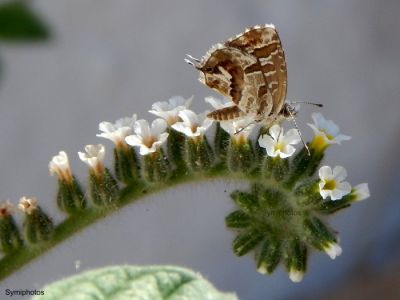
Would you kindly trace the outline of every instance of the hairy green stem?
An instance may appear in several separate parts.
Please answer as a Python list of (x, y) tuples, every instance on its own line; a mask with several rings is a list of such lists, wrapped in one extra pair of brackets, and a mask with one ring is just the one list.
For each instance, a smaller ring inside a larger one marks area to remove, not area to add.
[(220, 165), (207, 172), (201, 173), (178, 173), (171, 177), (168, 181), (151, 185), (144, 184), (143, 182), (137, 182), (126, 187), (122, 190), (119, 200), (114, 203), (112, 207), (93, 209), (95, 208), (88, 209), (82, 212), (69, 217), (55, 227), (54, 233), (51, 239), (37, 245), (27, 245), (18, 250), (3, 257), (0, 261), (0, 280), (4, 279), (19, 269), (44, 253), (90, 225), (117, 211), (121, 208), (142, 198), (173, 187), (185, 183), (204, 180), (208, 180), (216, 178), (235, 179), (251, 179), (251, 176), (245, 174), (229, 172), (224, 166)]

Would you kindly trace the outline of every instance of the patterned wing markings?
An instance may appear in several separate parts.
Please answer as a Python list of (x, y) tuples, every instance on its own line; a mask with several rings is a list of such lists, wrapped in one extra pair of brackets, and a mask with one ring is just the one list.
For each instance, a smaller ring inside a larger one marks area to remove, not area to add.
[[(201, 62), (197, 68), (201, 71), (199, 81), (224, 95), (230, 97), (234, 104), (238, 105), (241, 109), (243, 106), (244, 97), (248, 95), (244, 92), (248, 89), (249, 82), (247, 76), (244, 71), (248, 66), (257, 62), (257, 60), (254, 56), (248, 55), (235, 48), (220, 47), (220, 48), (210, 50), (208, 54)], [(256, 97), (255, 93), (252, 97)]]
[(281, 110), (284, 104), (287, 88), (287, 72), (284, 52), (277, 32), (272, 25), (265, 25), (263, 26), (255, 26), (246, 30), (245, 32), (230, 39), (223, 44), (227, 47), (233, 47), (251, 55), (256, 57), (257, 62), (244, 70), (246, 74), (257, 72), (263, 74), (264, 78), (264, 84), (259, 86), (259, 92), (257, 93), (260, 101), (268, 101), (271, 97), (269, 96), (263, 98), (261, 95), (269, 91), (272, 96), (272, 109), (270, 111), (261, 109), (261, 106), (265, 107), (269, 106), (261, 102), (258, 111), (263, 114), (264, 118), (270, 117), (275, 117)]

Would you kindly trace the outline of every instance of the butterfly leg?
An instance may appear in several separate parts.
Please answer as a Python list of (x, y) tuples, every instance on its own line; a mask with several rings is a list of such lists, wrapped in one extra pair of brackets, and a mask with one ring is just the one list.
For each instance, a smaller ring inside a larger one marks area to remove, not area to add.
[(234, 105), (234, 106), (225, 107), (211, 112), (206, 116), (209, 118), (218, 121), (222, 121), (233, 120), (244, 116), (244, 112), (240, 110), (239, 106)]

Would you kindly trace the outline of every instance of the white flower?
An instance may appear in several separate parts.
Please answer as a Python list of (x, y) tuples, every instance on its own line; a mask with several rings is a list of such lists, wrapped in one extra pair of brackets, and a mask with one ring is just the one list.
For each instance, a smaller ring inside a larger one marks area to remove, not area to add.
[(181, 111), (190, 107), (193, 97), (186, 99), (180, 96), (174, 96), (167, 101), (161, 102), (157, 102), (152, 105), (152, 109), (149, 112), (163, 119), (167, 122), (168, 126), (171, 126), (177, 122), (181, 121), (178, 114)]
[(179, 117), (184, 121), (176, 123), (171, 127), (176, 130), (183, 133), (189, 137), (198, 137), (203, 135), (207, 129), (211, 126), (213, 121), (206, 117), (207, 112), (201, 114), (197, 114), (190, 110), (183, 110), (179, 112)]
[(12, 203), (8, 200), (6, 201), (1, 203), (0, 206), (0, 218), (10, 215), (14, 210), (14, 207)]
[(353, 202), (354, 201), (361, 201), (365, 199), (370, 197), (370, 192), (368, 187), (368, 183), (362, 183), (358, 185), (354, 187), (353, 187), (351, 195), (354, 196)]
[(132, 117), (127, 117), (119, 119), (114, 123), (104, 121), (99, 124), (99, 130), (103, 132), (96, 135), (96, 136), (105, 138), (111, 140), (116, 146), (125, 145), (125, 137), (131, 135), (133, 132), (133, 127), (136, 121), (136, 114), (133, 114)]
[(243, 141), (247, 141), (249, 136), (256, 124), (252, 122), (253, 118), (247, 117), (243, 117), (245, 118), (237, 119), (238, 120), (220, 122), (220, 125), (222, 129), (228, 133), (231, 137), (231, 138), (237, 142)]
[(295, 283), (301, 282), (304, 276), (304, 272), (302, 271), (291, 268), (289, 272), (289, 277), (292, 282), (297, 282)]
[(301, 141), (300, 137), (296, 129), (291, 129), (284, 135), (282, 127), (276, 124), (271, 126), (269, 130), (270, 136), (266, 135), (261, 136), (258, 141), (260, 146), (266, 149), (268, 155), (272, 157), (278, 156), (282, 158), (290, 157), (294, 153), (296, 149), (291, 145), (297, 144)]
[(324, 166), (319, 169), (319, 175), (320, 179), (319, 186), (320, 193), (323, 199), (329, 197), (333, 200), (338, 200), (351, 192), (351, 185), (347, 182), (342, 181), (347, 177), (347, 173), (344, 167), (340, 166), (335, 166), (333, 170), (328, 166)]
[(32, 198), (22, 197), (19, 202), (18, 207), (21, 210), (25, 213), (29, 215), (32, 214), (33, 211), (37, 209), (37, 198), (33, 197)]
[(337, 256), (341, 255), (342, 251), (342, 249), (337, 243), (331, 242), (333, 243), (329, 243), (324, 247), (324, 251), (328, 254), (331, 259), (335, 259)]
[(100, 144), (96, 145), (86, 145), (85, 148), (86, 153), (82, 152), (78, 152), (79, 158), (91, 168), (95, 173), (100, 174), (102, 173), (104, 165), (103, 164), (105, 153), (105, 149), (104, 145)]
[(205, 101), (211, 105), (214, 109), (220, 109), (226, 107), (232, 106), (233, 102), (225, 98), (222, 99), (222, 100), (215, 98), (211, 96), (205, 98)]
[(331, 120), (326, 120), (321, 113), (312, 113), (312, 117), (314, 124), (307, 123), (312, 129), (314, 131), (315, 137), (313, 141), (315, 146), (318, 148), (323, 148), (330, 144), (341, 144), (342, 141), (350, 140), (351, 138), (350, 136), (344, 135), (340, 133), (339, 126)]
[(60, 151), (58, 155), (53, 156), (52, 160), (49, 163), (48, 167), (49, 167), (50, 176), (57, 175), (60, 180), (71, 181), (72, 179), (72, 175), (69, 163), (69, 160), (67, 155), (65, 151)]
[(151, 128), (146, 120), (139, 120), (135, 122), (134, 130), (135, 134), (125, 137), (125, 142), (132, 146), (136, 146), (141, 147), (139, 151), (141, 155), (147, 155), (156, 152), (161, 145), (167, 140), (169, 134), (165, 132), (167, 126), (166, 122), (162, 119), (157, 119), (152, 122)]

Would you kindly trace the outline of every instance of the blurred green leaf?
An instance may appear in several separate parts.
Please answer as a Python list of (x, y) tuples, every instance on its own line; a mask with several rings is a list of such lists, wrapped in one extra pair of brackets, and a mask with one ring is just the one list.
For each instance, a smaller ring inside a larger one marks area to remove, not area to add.
[(145, 266), (141, 267), (133, 266), (113, 266), (86, 272), (60, 281), (49, 285), (44, 288), (44, 295), (36, 295), (32, 300), (91, 300), (95, 299), (104, 300), (131, 300), (135, 299), (148, 300), (235, 300), (239, 299), (233, 294), (220, 293), (215, 288), (199, 274), (186, 269), (173, 266)]
[(26, 1), (17, 0), (13, 0), (0, 4), (0, 41), (27, 41), (42, 40), (49, 37), (49, 31), (45, 24), (34, 14)]

